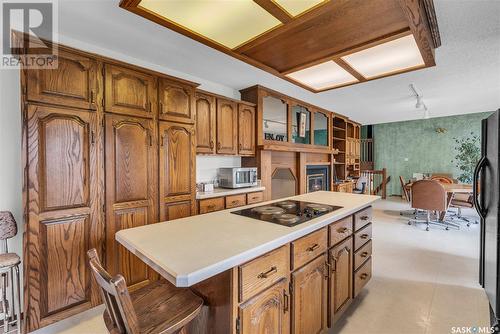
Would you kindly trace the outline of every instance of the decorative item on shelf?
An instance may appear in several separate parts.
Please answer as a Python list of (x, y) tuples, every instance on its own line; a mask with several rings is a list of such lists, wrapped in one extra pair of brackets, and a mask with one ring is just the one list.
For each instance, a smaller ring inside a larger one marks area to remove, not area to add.
[(281, 141), (281, 142), (285, 141), (286, 137), (286, 135), (277, 134), (269, 133), (265, 133), (264, 135), (266, 140), (268, 140)]
[(303, 112), (301, 112), (299, 118), (300, 116), (299, 131), (299, 137), (304, 138), (305, 138), (306, 134), (306, 126), (307, 114)]

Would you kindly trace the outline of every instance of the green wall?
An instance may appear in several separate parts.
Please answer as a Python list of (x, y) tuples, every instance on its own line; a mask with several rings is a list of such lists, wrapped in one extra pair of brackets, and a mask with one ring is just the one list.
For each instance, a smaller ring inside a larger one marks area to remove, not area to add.
[[(481, 131), (481, 120), (492, 114), (487, 112), (464, 115), (389, 123), (373, 125), (375, 169), (379, 170), (385, 167), (391, 178), (387, 191), (388, 195), (401, 193), (399, 178), (400, 174), (407, 180), (411, 178), (413, 173), (451, 173), (456, 177), (460, 174), (452, 161), (455, 155), (455, 139), (470, 136), (471, 132), (479, 135)], [(437, 133), (435, 128), (445, 128), (447, 133)]]

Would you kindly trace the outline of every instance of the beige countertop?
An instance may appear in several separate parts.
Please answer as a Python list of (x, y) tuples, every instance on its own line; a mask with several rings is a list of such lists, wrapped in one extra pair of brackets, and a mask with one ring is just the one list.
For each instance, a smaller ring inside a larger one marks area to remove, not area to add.
[(259, 186), (255, 186), (253, 187), (239, 188), (235, 189), (221, 188), (215, 188), (214, 191), (210, 192), (197, 192), (196, 195), (196, 199), (204, 199), (211, 198), (241, 194), (254, 192), (263, 191), (265, 190), (265, 187)]
[[(227, 210), (184, 218), (172, 221), (148, 225), (119, 231), (116, 235), (116, 240), (150, 266), (160, 274), (178, 287), (188, 287), (248, 261), (356, 212), (378, 200), (378, 196), (319, 191), (289, 198), (301, 200), (325, 204), (342, 206), (343, 208), (294, 227), (287, 227), (232, 214), (230, 213), (241, 208)], [(265, 203), (260, 203), (246, 207), (260, 206)]]

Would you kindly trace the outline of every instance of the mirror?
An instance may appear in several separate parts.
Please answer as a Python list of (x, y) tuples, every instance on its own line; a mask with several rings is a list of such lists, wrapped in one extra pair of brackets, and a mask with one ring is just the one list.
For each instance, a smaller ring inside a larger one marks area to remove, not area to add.
[(310, 124), (311, 113), (308, 109), (304, 107), (299, 105), (292, 106), (292, 142), (296, 143), (307, 144), (311, 143), (310, 139), (310, 135), (311, 131)]
[(287, 141), (287, 104), (280, 99), (270, 96), (265, 96), (263, 99), (263, 134), (265, 140)]
[(314, 145), (328, 146), (328, 119), (327, 115), (324, 114), (320, 112), (315, 112), (314, 115)]

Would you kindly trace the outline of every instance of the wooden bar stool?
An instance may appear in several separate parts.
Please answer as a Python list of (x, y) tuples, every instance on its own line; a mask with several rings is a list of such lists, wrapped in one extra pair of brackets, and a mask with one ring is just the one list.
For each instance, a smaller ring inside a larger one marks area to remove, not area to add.
[[(19, 267), (21, 260), (19, 256), (15, 253), (9, 253), (7, 240), (13, 237), (17, 234), (17, 224), (11, 212), (4, 211), (0, 213), (0, 239), (3, 249), (0, 255), (0, 278), (1, 276), (0, 314), (3, 314), (3, 332), (8, 333), (14, 331), (14, 325), (17, 333), (21, 333), (22, 329), (21, 312), (21, 303), (20, 282)], [(6, 298), (9, 284), (11, 292), (10, 301)]]
[(124, 277), (120, 274), (113, 277), (102, 267), (96, 249), (90, 249), (88, 253), (90, 266), (94, 276), (101, 289), (102, 295), (106, 308), (103, 317), (109, 332), (113, 334), (137, 334), (141, 333), (160, 334), (178, 333), (200, 313), (204, 301), (187, 288), (177, 288), (165, 280), (157, 281), (129, 294)]

